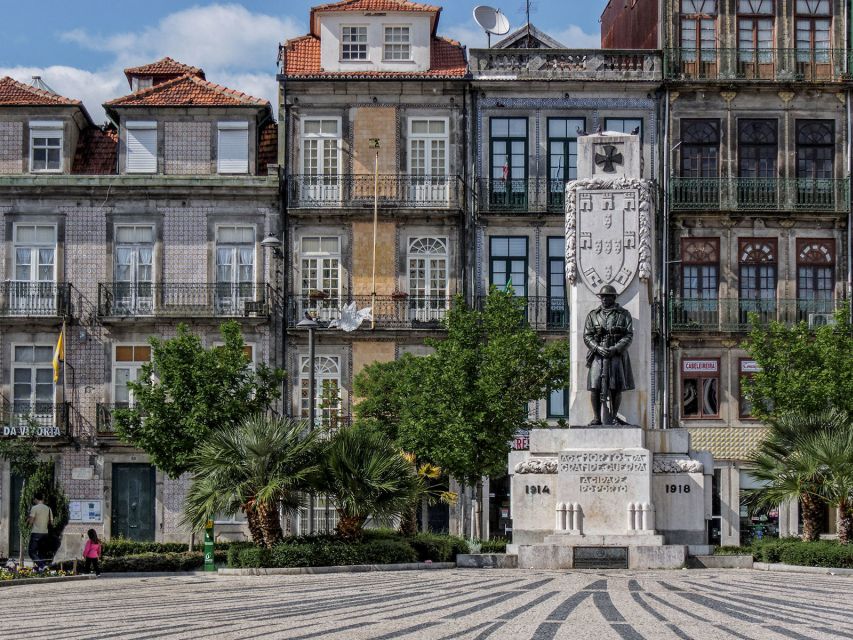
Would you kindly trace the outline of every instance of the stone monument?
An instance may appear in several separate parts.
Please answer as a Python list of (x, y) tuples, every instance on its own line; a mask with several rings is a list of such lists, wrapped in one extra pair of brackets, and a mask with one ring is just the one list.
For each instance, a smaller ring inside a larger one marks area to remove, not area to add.
[[(709, 454), (691, 451), (688, 431), (678, 429), (650, 430), (652, 350), (653, 183), (641, 178), (639, 137), (632, 135), (605, 133), (578, 138), (578, 179), (566, 186), (566, 274), (569, 291), (572, 370), (569, 428), (531, 430), (529, 450), (510, 453), (512, 541), (509, 551), (517, 551), (519, 568), (677, 568), (685, 564), (689, 546), (705, 551), (710, 505), (712, 460)], [(609, 400), (600, 425), (591, 399)], [(598, 319), (597, 338), (588, 318)], [(593, 381), (592, 366), (604, 382)], [(623, 394), (598, 393), (604, 387)], [(612, 304), (617, 299), (624, 311)]]

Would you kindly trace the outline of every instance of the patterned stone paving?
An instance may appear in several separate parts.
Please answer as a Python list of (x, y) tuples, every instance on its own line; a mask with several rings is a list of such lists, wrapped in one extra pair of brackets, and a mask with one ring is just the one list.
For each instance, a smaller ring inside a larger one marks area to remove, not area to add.
[(454, 570), (442, 571), (296, 576), (235, 577), (191, 575), (178, 577), (103, 577), (95, 581), (6, 588), (0, 590), (0, 638), (64, 639), (245, 638), (413, 640), (545, 640), (565, 638), (585, 640), (756, 639), (805, 640), (853, 638), (853, 578), (749, 571), (696, 571), (646, 572), (618, 571), (533, 572), (505, 570)]

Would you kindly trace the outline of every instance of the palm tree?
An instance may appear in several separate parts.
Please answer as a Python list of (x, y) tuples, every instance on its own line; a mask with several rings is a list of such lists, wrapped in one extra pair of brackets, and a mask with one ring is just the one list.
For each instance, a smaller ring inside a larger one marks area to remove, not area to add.
[(845, 412), (833, 409), (815, 413), (788, 412), (774, 418), (770, 423), (770, 431), (751, 458), (754, 468), (748, 472), (762, 483), (762, 487), (747, 491), (747, 502), (753, 506), (764, 507), (773, 507), (790, 500), (799, 500), (803, 512), (803, 540), (817, 540), (820, 534), (819, 526), (824, 507), (827, 502), (827, 495), (824, 477), (814, 463), (813, 456), (808, 454), (810, 441), (822, 433), (843, 433), (850, 429), (849, 418)]
[(323, 455), (317, 490), (332, 495), (338, 512), (337, 534), (346, 540), (360, 539), (367, 517), (388, 518), (400, 516), (422, 491), (421, 480), (412, 464), (387, 439), (376, 433), (364, 428), (354, 427), (338, 431), (327, 444)]
[(282, 539), (280, 512), (291, 513), (299, 507), (299, 492), (307, 488), (317, 469), (317, 435), (308, 430), (305, 425), (290, 418), (273, 418), (254, 414), (233, 428), (226, 428), (213, 432), (199, 449), (192, 467), (193, 479), (185, 504), (182, 523), (197, 530), (216, 514), (233, 515), (242, 510), (246, 515), (253, 541), (268, 548)]

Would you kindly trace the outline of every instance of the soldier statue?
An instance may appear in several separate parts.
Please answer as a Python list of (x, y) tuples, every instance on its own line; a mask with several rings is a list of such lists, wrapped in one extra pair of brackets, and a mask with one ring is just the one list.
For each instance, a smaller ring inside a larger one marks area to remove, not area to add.
[(618, 416), (622, 391), (634, 389), (634, 381), (628, 352), (627, 350), (633, 339), (633, 326), (631, 314), (616, 303), (617, 292), (612, 285), (604, 285), (598, 294), (602, 304), (587, 315), (584, 331), (584, 342), (589, 350), (586, 360), (588, 370), (587, 389), (592, 392), (592, 405), (595, 417), (589, 425), (616, 424), (626, 424)]

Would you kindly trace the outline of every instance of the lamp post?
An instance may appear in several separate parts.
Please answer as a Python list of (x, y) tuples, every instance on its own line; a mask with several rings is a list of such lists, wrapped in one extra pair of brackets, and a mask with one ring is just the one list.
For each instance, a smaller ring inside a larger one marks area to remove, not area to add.
[[(315, 425), (315, 333), (318, 323), (305, 311), (303, 319), (297, 323), (296, 328), (307, 329), (308, 333), (309, 366), (308, 391), (308, 413), (309, 429), (313, 432)], [(309, 533), (314, 534), (314, 495), (312, 491), (309, 495), (308, 517), (309, 519)]]
[[(371, 138), (369, 142), (369, 147), (375, 150), (374, 174), (374, 196), (373, 219), (373, 241), (372, 264), (372, 279), (371, 302), (371, 309), (375, 310), (376, 298), (376, 249), (378, 230), (378, 182), (379, 160), (380, 138)], [(375, 329), (375, 321), (372, 315), (371, 320), (371, 329)]]

